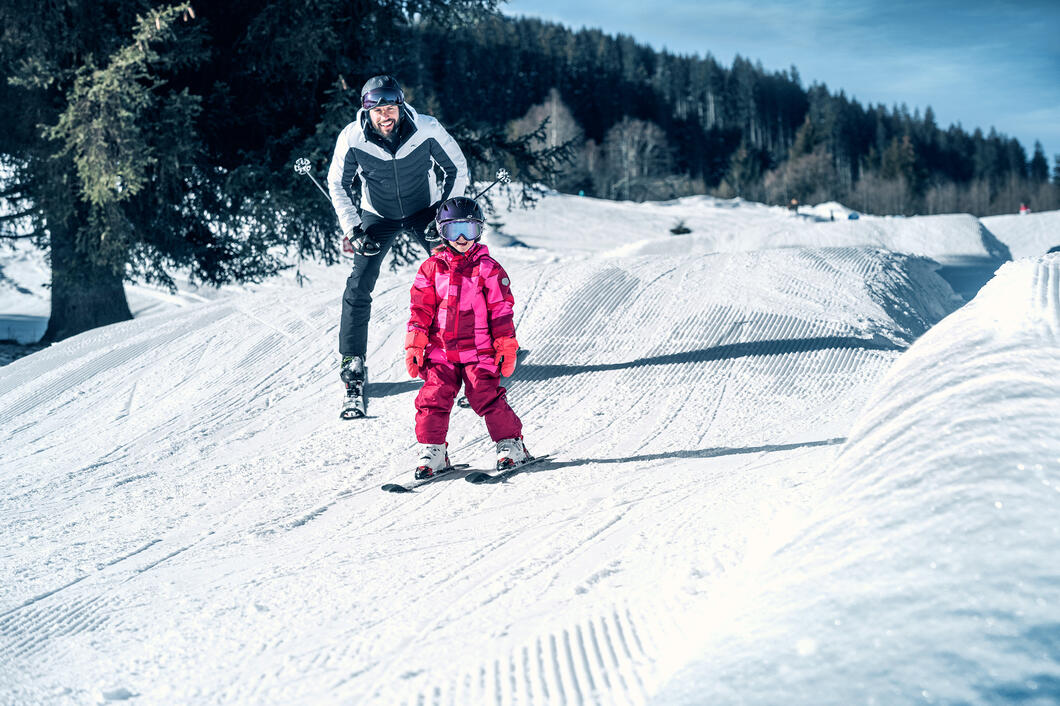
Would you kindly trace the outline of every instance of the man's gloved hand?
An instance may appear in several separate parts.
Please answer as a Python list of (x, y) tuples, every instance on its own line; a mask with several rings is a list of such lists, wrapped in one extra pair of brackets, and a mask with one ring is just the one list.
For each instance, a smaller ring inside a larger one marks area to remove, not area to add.
[(354, 242), (359, 238), (363, 237), (363, 232), (358, 225), (346, 233), (342, 239), (341, 250), (341, 254), (345, 257), (353, 258), (357, 251)]
[(516, 359), (519, 346), (517, 340), (513, 337), (502, 337), (494, 340), (494, 348), (496, 353), (495, 362), (498, 366), (502, 377), (508, 377), (512, 375), (516, 366)]
[(426, 334), (418, 330), (408, 331), (405, 342), (406, 360), (407, 371), (411, 377), (419, 377), (424, 361), (424, 349), (428, 341)]
[(361, 254), (367, 256), (373, 256), (379, 253), (381, 249), (377, 243), (370, 239), (360, 225), (357, 225), (344, 235), (342, 246), (342, 254), (347, 257), (352, 257), (357, 254)]
[(431, 205), (432, 218), (425, 231), (424, 236), (426, 241), (430, 243), (436, 243), (440, 241), (441, 237), (438, 231), (436, 219), (438, 210), (442, 202), (438, 202)]

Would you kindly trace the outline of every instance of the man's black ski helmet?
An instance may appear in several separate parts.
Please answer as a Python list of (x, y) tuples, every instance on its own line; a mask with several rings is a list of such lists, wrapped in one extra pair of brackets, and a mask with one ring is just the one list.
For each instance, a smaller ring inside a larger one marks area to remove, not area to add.
[(483, 212), (475, 200), (467, 197), (460, 196), (448, 199), (439, 206), (436, 222), (440, 225), (452, 221), (464, 221), (473, 220), (481, 223), (485, 221)]
[(402, 89), (395, 79), (388, 75), (381, 75), (370, 78), (361, 89), (361, 99), (362, 107), (367, 110), (382, 105), (402, 105), (404, 101), (404, 95)]

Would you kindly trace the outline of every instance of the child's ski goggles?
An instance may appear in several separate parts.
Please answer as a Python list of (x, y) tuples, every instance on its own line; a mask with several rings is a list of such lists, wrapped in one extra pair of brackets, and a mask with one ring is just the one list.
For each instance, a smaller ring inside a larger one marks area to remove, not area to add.
[(462, 236), (469, 241), (474, 241), (481, 237), (483, 229), (483, 224), (478, 221), (468, 220), (470, 221), (450, 221), (440, 224), (439, 229), (440, 234), (446, 241), (455, 241)]

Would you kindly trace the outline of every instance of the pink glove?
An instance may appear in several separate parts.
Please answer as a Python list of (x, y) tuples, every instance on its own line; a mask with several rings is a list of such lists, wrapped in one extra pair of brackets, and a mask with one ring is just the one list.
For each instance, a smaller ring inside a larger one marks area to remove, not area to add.
[(495, 362), (498, 366), (502, 377), (510, 377), (514, 371), (516, 364), (516, 356), (519, 346), (517, 340), (513, 337), (504, 337), (494, 340), (494, 348), (496, 353)]
[(405, 344), (407, 371), (411, 377), (419, 377), (424, 361), (424, 349), (428, 340), (426, 335), (422, 331), (414, 330), (407, 333)]

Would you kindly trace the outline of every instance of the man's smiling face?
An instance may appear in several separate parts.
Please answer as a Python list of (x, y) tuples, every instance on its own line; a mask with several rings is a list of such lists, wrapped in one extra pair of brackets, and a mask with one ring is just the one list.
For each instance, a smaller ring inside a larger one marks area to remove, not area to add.
[(394, 132), (400, 120), (400, 108), (396, 105), (386, 105), (373, 108), (369, 111), (369, 115), (371, 123), (378, 133), (385, 138), (389, 138)]

